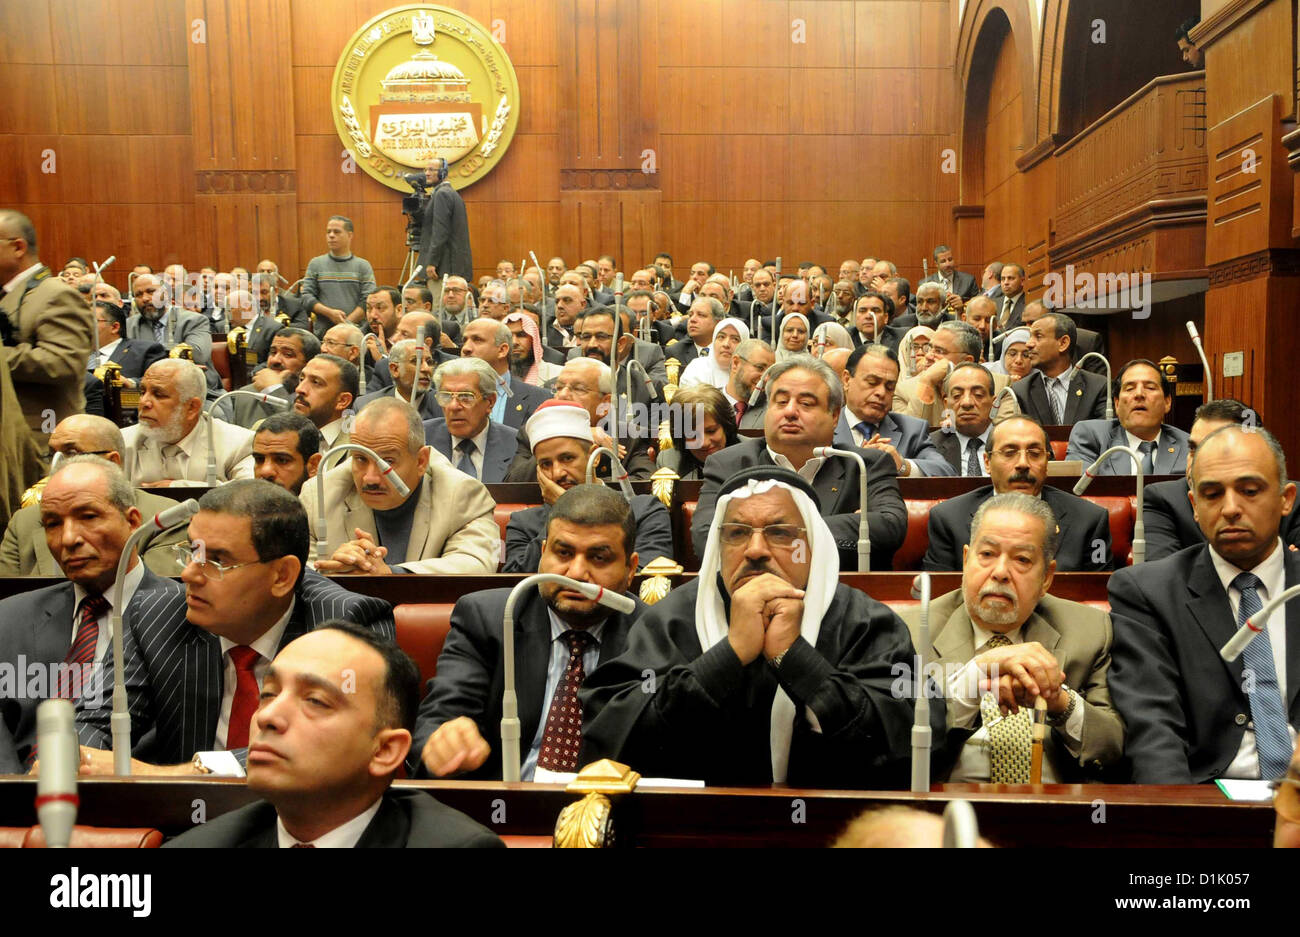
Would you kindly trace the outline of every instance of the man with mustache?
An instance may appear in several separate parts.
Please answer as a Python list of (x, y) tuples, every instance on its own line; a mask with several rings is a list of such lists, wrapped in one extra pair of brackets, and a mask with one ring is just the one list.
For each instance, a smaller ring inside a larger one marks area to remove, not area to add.
[(928, 526), (929, 546), (923, 562), (924, 569), (934, 571), (955, 571), (962, 568), (962, 549), (969, 543), (972, 520), (979, 507), (996, 494), (1019, 492), (1040, 499), (1050, 507), (1059, 524), (1059, 542), (1054, 552), (1057, 569), (1061, 571), (1105, 571), (1113, 568), (1109, 521), (1106, 509), (1066, 491), (1046, 485), (1047, 465), (1052, 451), (1045, 429), (1032, 418), (1021, 415), (1001, 420), (993, 425), (984, 459), (992, 484), (944, 501), (930, 512)]
[[(271, 337), (265, 366), (257, 371), (250, 382), (237, 389), (272, 396), (293, 401), (303, 368), (320, 353), (321, 343), (311, 331), (294, 328), (281, 328)], [(251, 429), (258, 422), (281, 410), (252, 397), (237, 395), (222, 400), (212, 411), (217, 417), (233, 424)]]
[[(1167, 558), (1117, 571), (1109, 581), (1109, 596), (1116, 632), (1109, 686), (1127, 729), (1127, 750), (1136, 784), (1193, 784), (1224, 778), (1274, 780), (1288, 771), (1300, 717), (1300, 606), (1293, 602), (1260, 619), (1263, 606), (1300, 582), (1300, 556), (1286, 549), (1279, 536), (1280, 524), (1293, 510), (1297, 487), (1288, 481), (1285, 456), (1275, 437), (1261, 427), (1230, 425), (1207, 435), (1198, 448), (1191, 469), (1190, 496), (1195, 516), (1207, 543), (1182, 550)], [(1236, 661), (1225, 662), (1218, 651), (1248, 619), (1260, 630)]]
[[(1030, 712), (1039, 696), (1046, 701), (1049, 731), (1044, 740), (1043, 782), (1084, 782), (1122, 757), (1125, 730), (1106, 689), (1112, 631), (1109, 614), (1047, 594), (1057, 567), (1055, 559), (1060, 536), (1058, 519), (1043, 500), (1015, 491), (993, 496), (981, 504), (972, 521), (970, 543), (962, 546), (962, 588), (933, 600), (930, 609), (930, 646), (925, 655), (941, 670), (945, 684), (948, 738), (939, 759), (938, 776), (953, 782), (1029, 783), (1030, 777)], [(915, 642), (918, 638), (920, 607), (904, 613)]]
[[(1119, 445), (1131, 447), (1142, 457), (1145, 474), (1177, 475), (1187, 472), (1188, 450), (1188, 433), (1163, 422), (1173, 405), (1172, 385), (1165, 382), (1156, 364), (1146, 359), (1135, 359), (1125, 364), (1116, 375), (1115, 420), (1093, 419), (1080, 421), (1071, 429), (1066, 460), (1082, 460), (1086, 470), (1105, 449)], [(1123, 453), (1113, 453), (1094, 473), (1101, 475), (1130, 475), (1138, 472), (1131, 457)]]
[[(838, 552), (812, 485), (792, 470), (763, 464), (729, 477), (720, 487), (698, 578), (671, 591), (632, 626), (624, 653), (589, 676), (581, 695), (585, 708), (581, 764), (603, 757), (615, 758), (657, 777), (702, 778), (707, 784), (886, 789), (906, 786), (910, 735), (914, 714), (911, 696), (893, 693), (891, 673), (911, 662), (914, 652), (903, 622), (884, 605), (839, 581)], [(936, 699), (931, 712), (935, 740), (943, 738), (943, 703)]]
[(331, 355), (323, 354), (315, 357), (303, 367), (294, 398), (293, 410), (307, 417), (320, 431), (324, 450), (349, 441), (350, 431), (344, 416), (351, 412), (358, 392), (358, 376), (356, 367), (344, 359)]

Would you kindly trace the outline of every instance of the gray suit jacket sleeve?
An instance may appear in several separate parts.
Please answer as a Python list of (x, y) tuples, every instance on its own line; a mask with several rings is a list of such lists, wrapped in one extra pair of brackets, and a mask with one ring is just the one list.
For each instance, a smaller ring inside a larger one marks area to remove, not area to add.
[(1066, 460), (1082, 460), (1086, 469), (1103, 450), (1106, 436), (1103, 427), (1108, 429), (1105, 421), (1084, 420), (1075, 424), (1071, 431), (1068, 443)]

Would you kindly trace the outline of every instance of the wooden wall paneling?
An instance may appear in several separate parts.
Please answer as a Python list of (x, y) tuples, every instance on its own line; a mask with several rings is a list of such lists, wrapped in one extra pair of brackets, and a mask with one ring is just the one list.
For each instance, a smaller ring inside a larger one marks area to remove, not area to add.
[(1294, 0), (1272, 0), (1266, 3), (1235, 3), (1225, 7), (1215, 16), (1206, 15), (1193, 33), (1193, 38), (1205, 53), (1206, 70), (1214, 77), (1214, 93), (1207, 98), (1209, 124), (1213, 126), (1255, 103), (1263, 94), (1274, 93), (1281, 99), (1281, 117), (1290, 121), (1296, 118), (1296, 99), (1297, 24)]
[[(720, 63), (727, 58), (728, 50), (734, 50), (739, 60), (736, 64), (767, 64), (768, 55), (779, 56), (783, 50), (760, 48), (747, 29), (739, 34), (726, 35), (723, 29), (723, 0), (658, 0), (659, 35), (665, 38), (656, 51), (660, 67), (697, 66), (703, 63)], [(564, 21), (564, 4), (571, 0), (558, 0), (560, 22)], [(568, 54), (567, 44), (557, 39), (557, 48)]]
[(62, 190), (62, 178), (42, 172), (43, 154), (46, 150), (54, 150), (57, 158), (59, 136), (52, 134), (0, 134), (0, 165), (5, 168), (3, 185), (7, 201), (11, 204), (40, 204), (59, 201)]
[(333, 72), (333, 66), (301, 66), (295, 65), (292, 70), (294, 113), (293, 117), (294, 129), (297, 135), (336, 135), (329, 103)]
[(527, 134), (557, 134), (559, 125), (557, 114), (557, 92), (558, 69), (554, 66), (515, 66), (520, 92), (520, 103), (519, 122), (515, 136)]
[[(398, 193), (372, 180), (358, 167), (354, 167), (345, 159), (343, 144), (334, 133), (326, 135), (298, 134), (294, 140), (298, 199), (301, 204), (359, 204), (368, 197), (396, 200), (400, 198)], [(344, 168), (355, 168), (355, 172), (347, 172)], [(320, 229), (323, 240), (324, 223)]]
[(216, 247), (215, 254), (205, 260), (220, 270), (228, 270), (235, 266), (243, 266), (252, 270), (261, 259), (269, 258), (284, 266), (284, 275), (288, 278), (297, 246), (297, 210), (294, 194), (269, 195), (231, 194), (194, 196), (194, 208), (197, 228)]
[(522, 68), (545, 67), (554, 68), (559, 62), (557, 39), (558, 13), (556, 0), (492, 0), (490, 7), (490, 20), (481, 21), (491, 30), (498, 19), (505, 27), (505, 40), (503, 44), (517, 72)]
[[(744, 134), (782, 132), (788, 127), (791, 113), (790, 70), (782, 67), (748, 66), (716, 70), (716, 78), (709, 69), (695, 70), (705, 72), (707, 96), (720, 97), (717, 123), (693, 122), (685, 128), (687, 132), (701, 132), (725, 134)], [(682, 105), (664, 93), (663, 100), (671, 103), (669, 110)], [(711, 77), (715, 81), (711, 86), (707, 82)]]
[[(502, 160), (490, 174), (461, 193), (467, 205), (481, 201), (533, 202), (540, 201), (556, 201), (559, 196), (561, 166), (558, 139), (554, 134), (517, 134)], [(365, 177), (367, 182), (396, 199), (399, 194)]]
[[(1278, 133), (1281, 105), (1277, 96), (1271, 94), (1221, 123), (1210, 127), (1208, 135), (1209, 173), (1208, 203), (1209, 223), (1205, 261), (1211, 265), (1271, 247), (1292, 247), (1293, 243), (1290, 232), (1290, 193), (1292, 178)], [(1247, 172), (1246, 149), (1254, 152), (1254, 172)]]
[(114, 63), (141, 66), (186, 66), (190, 28), (184, 5), (176, 0), (103, 0), (90, 4), (82, 0), (48, 0), (48, 3), (29, 3), (31, 7), (47, 10), (51, 32), (53, 61), (59, 64), (97, 65)]
[(6, 28), (0, 29), (0, 64), (33, 64), (48, 65), (54, 61), (52, 35), (52, 24), (48, 6), (38, 3), (20, 3), (6, 4), (4, 19)]
[(190, 99), (186, 69), (180, 66), (138, 66), (114, 64), (110, 65), (60, 65), (54, 74), (60, 129), (65, 133), (129, 134), (189, 133), (191, 129)]
[(804, 20), (806, 41), (802, 44), (790, 46), (791, 63), (807, 68), (854, 67), (857, 51), (855, 39), (856, 9), (852, 0), (792, 0), (788, 5), (788, 34), (796, 18)]
[(853, 132), (854, 113), (847, 105), (852, 99), (854, 88), (853, 68), (791, 68), (789, 86), (791, 109), (789, 128), (792, 133), (808, 134), (814, 138), (826, 134), (844, 134)]
[[(790, 66), (798, 67), (816, 64), (805, 61), (801, 50), (792, 43), (793, 33), (792, 20), (796, 15), (785, 0), (769, 0), (760, 4), (748, 0), (721, 0), (721, 32), (719, 44), (702, 50), (696, 59), (697, 63), (733, 64), (726, 50), (734, 45), (738, 49), (752, 50), (753, 55), (744, 55), (737, 65)], [(674, 24), (674, 31), (668, 33), (661, 19), (662, 35), (677, 35), (693, 26), (693, 22), (703, 4), (686, 4), (686, 18)], [(809, 30), (806, 19), (805, 37)]]
[(48, 64), (18, 64), (0, 63), (0, 87), (8, 89), (22, 89), (22, 93), (7, 93), (0, 95), (0, 126), (6, 134), (46, 134), (57, 133), (59, 129), (59, 112), (56, 79), (58, 69)]
[[(714, 254), (697, 253), (689, 257), (674, 255), (679, 280), (694, 261), (716, 256), (715, 266), (734, 270), (739, 278), (745, 260), (754, 255), (762, 262), (781, 256), (786, 269), (790, 269), (797, 246), (789, 229), (789, 202), (774, 201), (757, 201), (716, 203), (709, 207), (706, 224), (720, 235), (721, 243)], [(669, 225), (670, 214), (665, 206), (663, 235), (666, 244), (679, 243), (682, 232), (676, 227), (677, 218)]]

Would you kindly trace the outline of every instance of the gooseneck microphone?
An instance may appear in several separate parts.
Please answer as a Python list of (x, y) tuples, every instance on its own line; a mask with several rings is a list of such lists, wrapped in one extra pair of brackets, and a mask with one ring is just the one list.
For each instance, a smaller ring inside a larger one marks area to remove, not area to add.
[(270, 392), (261, 392), (241, 390), (232, 390), (225, 392), (215, 399), (204, 414), (206, 421), (207, 458), (205, 483), (209, 488), (218, 485), (214, 441), (214, 419), (213, 410), (222, 400), (236, 395), (253, 397), (260, 402), (277, 409), (286, 409), (292, 404), (288, 398), (271, 396)]
[(78, 809), (77, 777), (80, 764), (80, 749), (75, 727), (75, 707), (69, 699), (49, 699), (39, 704), (36, 712), (38, 748), (41, 764), (37, 783), (36, 812), (48, 848), (68, 848)]
[(871, 547), (868, 519), (868, 486), (865, 460), (861, 454), (855, 451), (838, 449), (829, 446), (814, 448), (813, 453), (815, 457), (827, 458), (836, 457), (855, 460), (859, 468), (859, 485), (860, 507), (859, 536), (857, 546), (858, 572), (869, 572)]
[(589, 454), (585, 477), (586, 483), (591, 484), (597, 483), (595, 472), (595, 467), (599, 456), (603, 454), (610, 456), (611, 470), (611, 479), (617, 482), (624, 497), (630, 501), (634, 495), (634, 491), (631, 486), (628, 474), (615, 452), (608, 447), (600, 446), (593, 448)]
[(1207, 393), (1206, 402), (1214, 400), (1213, 383), (1213, 375), (1200, 337), (1194, 322), (1188, 320), (1186, 324), (1186, 328), (1202, 362), (1207, 386)]
[(931, 646), (929, 621), (931, 597), (931, 581), (929, 572), (922, 572), (919, 577), (920, 593), (920, 625), (918, 637), (918, 652), (915, 659), (916, 671), (912, 684), (915, 688), (914, 721), (911, 738), (911, 791), (915, 793), (928, 793), (930, 789), (932, 733), (930, 722), (930, 708), (925, 676), (925, 659)]
[(1134, 566), (1145, 561), (1145, 526), (1143, 517), (1144, 509), (1144, 492), (1145, 474), (1141, 455), (1131, 447), (1121, 446), (1114, 446), (1101, 453), (1093, 463), (1085, 469), (1084, 473), (1073, 489), (1075, 495), (1082, 496), (1089, 486), (1097, 471), (1111, 454), (1123, 452), (1129, 454), (1136, 466), (1136, 494), (1137, 502), (1132, 549)]
[(338, 444), (330, 449), (322, 456), (316, 474), (317, 512), (317, 526), (316, 551), (318, 560), (328, 556), (328, 537), (324, 490), (324, 479), (329, 462), (345, 452), (356, 451), (365, 454), (374, 461), (381, 474), (399, 495), (404, 499), (410, 495), (410, 489), (394, 471), (392, 466), (369, 448), (355, 443)]

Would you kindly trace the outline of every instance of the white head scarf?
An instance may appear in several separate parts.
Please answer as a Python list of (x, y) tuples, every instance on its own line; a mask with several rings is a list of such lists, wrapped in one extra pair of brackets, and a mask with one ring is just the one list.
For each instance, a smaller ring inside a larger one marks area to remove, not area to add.
[(835, 348), (840, 348), (852, 350), (854, 346), (847, 330), (836, 322), (824, 322), (814, 330), (810, 344), (815, 346), (822, 335), (826, 336), (826, 349)]
[(918, 325), (909, 330), (900, 342), (899, 353), (905, 373), (905, 377), (912, 377), (917, 374), (912, 345), (915, 337), (924, 336), (932, 340), (935, 331), (928, 327)]
[(714, 327), (710, 349), (710, 354), (706, 357), (697, 358), (688, 364), (679, 379), (679, 387), (687, 387), (698, 384), (708, 384), (719, 389), (726, 387), (730, 374), (730, 366), (721, 366), (712, 351), (715, 346), (718, 335), (723, 328), (730, 327), (737, 331), (742, 342), (751, 337), (747, 325), (737, 318), (729, 317), (719, 321)]
[[(811, 339), (811, 328), (807, 317), (801, 313), (793, 312), (785, 315), (780, 321), (780, 326), (774, 347), (775, 361), (780, 362), (797, 354), (808, 354), (808, 346)], [(785, 348), (782, 337), (785, 326), (793, 317), (802, 320), (806, 332), (804, 348), (797, 351), (793, 351)]]
[[(810, 538), (809, 581), (805, 589), (800, 635), (811, 645), (816, 645), (822, 621), (833, 599), (839, 579), (839, 557), (834, 537), (812, 500), (804, 490), (774, 479), (750, 479), (741, 487), (729, 492), (718, 499), (699, 571), (699, 585), (695, 609), (697, 633), (702, 650), (706, 651), (728, 637), (729, 623), (718, 583), (721, 560), (720, 528), (732, 500), (746, 498), (781, 488), (792, 495)], [(794, 703), (784, 689), (778, 686), (772, 707), (770, 741), (773, 782), (784, 783), (786, 779), (796, 711)]]
[(1002, 350), (998, 361), (985, 365), (991, 373), (1010, 374), (1006, 367), (1006, 358), (1011, 345), (1017, 343), (1029, 343), (1031, 338), (1029, 329), (1025, 327), (1017, 327), (1004, 336), (1002, 342)]

